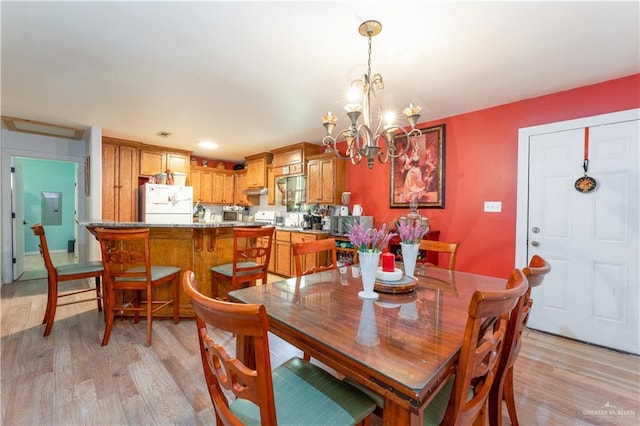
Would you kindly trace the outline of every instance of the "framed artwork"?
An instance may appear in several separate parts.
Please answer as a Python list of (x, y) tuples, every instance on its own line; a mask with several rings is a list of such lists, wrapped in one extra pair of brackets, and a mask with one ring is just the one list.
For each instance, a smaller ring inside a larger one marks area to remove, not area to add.
[(445, 124), (420, 129), (423, 134), (419, 137), (410, 137), (408, 143), (405, 136), (395, 138), (396, 144), (403, 147), (409, 144), (405, 153), (397, 158), (391, 158), (390, 177), (390, 208), (408, 208), (412, 199), (416, 199), (418, 208), (444, 208), (445, 192)]

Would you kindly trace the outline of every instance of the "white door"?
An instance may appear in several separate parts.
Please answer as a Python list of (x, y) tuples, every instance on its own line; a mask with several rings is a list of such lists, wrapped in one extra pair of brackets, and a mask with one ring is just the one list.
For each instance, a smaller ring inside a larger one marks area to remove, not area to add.
[(14, 261), (13, 266), (13, 280), (17, 280), (24, 272), (25, 248), (25, 232), (24, 211), (24, 206), (23, 175), (22, 165), (18, 160), (14, 163), (12, 157), (12, 165), (14, 172), (10, 175), (12, 176), (11, 187), (11, 192), (12, 212), (14, 216), (12, 220), (13, 257)]
[(640, 187), (639, 170), (639, 120), (589, 125), (589, 175), (597, 180), (597, 189), (589, 193), (578, 192), (573, 184), (583, 173), (582, 167), (585, 144), (584, 126), (546, 133), (529, 135), (529, 155), (527, 259), (536, 253), (551, 262), (552, 270), (541, 286), (533, 290), (534, 305), (528, 325), (532, 328), (628, 352), (640, 354), (640, 315), (639, 240), (638, 236)]

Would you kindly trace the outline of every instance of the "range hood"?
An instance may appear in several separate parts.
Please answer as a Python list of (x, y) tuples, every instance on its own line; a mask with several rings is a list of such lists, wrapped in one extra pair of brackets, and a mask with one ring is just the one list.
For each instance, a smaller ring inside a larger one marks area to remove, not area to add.
[(245, 190), (242, 192), (246, 195), (266, 195), (268, 192), (268, 188), (249, 188)]

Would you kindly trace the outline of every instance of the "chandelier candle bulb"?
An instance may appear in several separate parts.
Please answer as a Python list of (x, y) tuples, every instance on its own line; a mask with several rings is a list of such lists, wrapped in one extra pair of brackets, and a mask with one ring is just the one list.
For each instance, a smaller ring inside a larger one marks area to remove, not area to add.
[(394, 272), (395, 270), (395, 256), (391, 253), (382, 253), (382, 268), (383, 272)]

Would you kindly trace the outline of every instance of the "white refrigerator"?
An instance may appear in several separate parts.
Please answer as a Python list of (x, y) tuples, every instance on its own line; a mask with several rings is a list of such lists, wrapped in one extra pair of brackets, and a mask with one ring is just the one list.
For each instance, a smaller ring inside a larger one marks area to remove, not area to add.
[(193, 211), (193, 188), (188, 186), (151, 184), (144, 184), (140, 189), (140, 221), (151, 224), (188, 224), (192, 223)]

